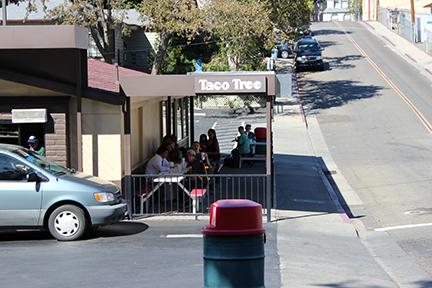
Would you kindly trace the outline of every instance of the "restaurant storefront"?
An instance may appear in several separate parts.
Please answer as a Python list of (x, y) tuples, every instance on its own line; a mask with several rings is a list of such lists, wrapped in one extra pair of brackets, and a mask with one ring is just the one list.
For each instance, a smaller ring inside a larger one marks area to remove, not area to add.
[[(217, 97), (231, 95), (252, 95), (264, 97), (266, 101), (266, 130), (267, 135), (264, 144), (267, 148), (264, 157), (251, 158), (250, 161), (265, 160), (265, 174), (241, 175), (242, 170), (238, 171), (238, 175), (193, 175), (175, 174), (159, 176), (142, 174), (138, 171), (125, 168), (125, 189), (130, 205), (130, 213), (139, 216), (170, 213), (179, 214), (186, 214), (191, 213), (195, 215), (200, 211), (205, 214), (211, 201), (227, 197), (250, 198), (262, 203), (267, 212), (267, 217), (271, 217), (270, 210), (272, 203), (272, 117), (273, 101), (277, 88), (277, 80), (274, 72), (244, 72), (228, 73), (200, 73), (185, 75), (127, 76), (120, 77), (121, 92), (126, 99), (126, 107), (132, 107), (134, 103), (141, 101), (149, 101), (162, 97), (166, 100), (162, 106), (162, 115), (168, 115), (163, 117), (161, 135), (174, 134), (189, 146), (195, 138), (194, 132), (194, 97), (204, 95)], [(123, 158), (125, 162), (125, 167), (134, 167), (126, 163), (134, 163), (134, 140), (136, 136), (136, 130), (133, 126), (133, 110), (127, 109), (124, 115), (124, 141)], [(208, 195), (209, 191), (213, 198)]]
[[(176, 134), (180, 146), (189, 147), (194, 139), (194, 100), (196, 96), (256, 95), (266, 98), (266, 125), (267, 131), (265, 160), (265, 174), (252, 176), (250, 181), (261, 180), (256, 186), (267, 193), (267, 208), (271, 206), (272, 144), (272, 102), (276, 94), (277, 82), (274, 72), (205, 73), (185, 75), (160, 75), (154, 76), (87, 59), (86, 53), (88, 30), (74, 26), (48, 26), (7, 26), (0, 31), (0, 142), (27, 146), (27, 140), (30, 135), (36, 136), (44, 147), (48, 158), (83, 172), (121, 184), (131, 206), (136, 191), (132, 191), (132, 176), (141, 173), (146, 163), (160, 145), (162, 136)], [(203, 197), (203, 189), (194, 191)], [(190, 200), (199, 198), (188, 193)]]

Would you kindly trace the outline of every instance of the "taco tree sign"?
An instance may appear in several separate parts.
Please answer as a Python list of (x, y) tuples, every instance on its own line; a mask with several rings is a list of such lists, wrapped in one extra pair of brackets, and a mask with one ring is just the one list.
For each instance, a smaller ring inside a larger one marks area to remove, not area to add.
[(198, 94), (261, 94), (267, 92), (267, 85), (265, 76), (222, 76), (211, 75), (207, 76), (195, 76), (195, 93)]

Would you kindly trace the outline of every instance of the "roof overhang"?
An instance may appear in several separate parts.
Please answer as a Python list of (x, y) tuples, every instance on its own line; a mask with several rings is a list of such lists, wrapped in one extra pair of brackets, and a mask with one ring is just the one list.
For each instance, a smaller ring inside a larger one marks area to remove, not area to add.
[(0, 49), (84, 49), (86, 50), (88, 46), (88, 30), (89, 29), (74, 25), (19, 25), (15, 26), (5, 26), (0, 29)]
[(124, 76), (120, 75), (120, 83), (123, 93), (128, 97), (162, 97), (166, 96), (179, 97), (206, 95), (251, 95), (276, 96), (277, 80), (274, 72), (221, 72), (219, 73), (194, 73), (186, 75), (156, 75), (134, 76)]

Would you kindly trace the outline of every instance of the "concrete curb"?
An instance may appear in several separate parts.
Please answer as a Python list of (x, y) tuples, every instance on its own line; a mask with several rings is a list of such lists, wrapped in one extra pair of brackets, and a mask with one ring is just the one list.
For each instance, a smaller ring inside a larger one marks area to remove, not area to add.
[[(378, 264), (388, 275), (398, 287), (413, 287), (414, 283), (427, 280), (431, 276), (423, 270), (410, 255), (409, 255), (395, 242), (387, 232), (378, 232), (367, 229), (363, 220), (357, 219), (350, 219), (346, 213), (346, 208), (348, 208), (353, 216), (363, 216), (366, 211), (363, 203), (357, 194), (344, 177), (331, 156), (320, 129), (319, 124), (315, 116), (309, 116), (309, 127), (308, 131), (313, 149), (316, 156), (321, 156), (326, 167), (317, 164), (317, 169), (341, 217), (344, 222), (352, 224), (360, 240)], [(342, 204), (340, 199), (324, 172), (325, 168), (337, 173), (332, 177), (347, 207)]]

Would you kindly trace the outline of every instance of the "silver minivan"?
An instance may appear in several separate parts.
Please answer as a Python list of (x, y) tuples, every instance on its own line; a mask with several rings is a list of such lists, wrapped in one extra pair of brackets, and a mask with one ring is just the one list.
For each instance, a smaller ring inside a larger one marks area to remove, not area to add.
[(110, 182), (69, 169), (50, 161), (34, 152), (19, 146), (4, 144), (0, 144), (0, 229), (21, 229), (34, 228), (47, 229), (56, 239), (64, 241), (81, 239), (86, 232), (92, 228), (117, 222), (126, 216), (127, 206), (121, 195), (119, 188)]

